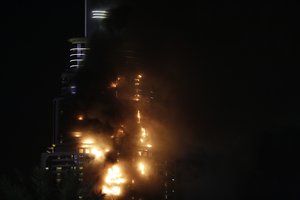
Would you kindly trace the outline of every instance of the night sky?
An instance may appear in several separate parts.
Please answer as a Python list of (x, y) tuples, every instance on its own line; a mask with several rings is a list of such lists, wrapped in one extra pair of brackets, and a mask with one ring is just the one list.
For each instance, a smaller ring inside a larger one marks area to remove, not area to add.
[[(125, 19), (117, 17), (116, 22), (131, 34), (131, 39), (138, 43), (145, 70), (158, 77), (156, 82), (163, 86), (157, 91), (161, 96), (162, 107), (170, 112), (170, 117), (167, 121), (174, 124), (174, 138), (183, 142), (176, 146), (176, 151), (183, 150), (177, 159), (183, 167), (183, 178), (196, 192), (185, 194), (184, 198), (196, 197), (203, 199), (300, 199), (300, 175), (299, 171), (300, 139), (300, 123), (299, 64), (299, 3), (295, 1), (246, 1), (242, 3), (231, 1), (188, 1), (172, 2), (154, 0), (150, 1), (124, 1), (127, 5), (122, 8), (118, 15), (125, 15)], [(60, 75), (68, 64), (69, 60), (67, 40), (72, 37), (82, 36), (84, 28), (84, 10), (82, 1), (30, 1), (7, 1), (2, 4), (1, 15), (1, 106), (2, 138), (1, 153), (1, 168), (7, 173), (15, 168), (26, 174), (39, 162), (40, 154), (51, 144), (52, 124), (52, 99), (60, 94)]]

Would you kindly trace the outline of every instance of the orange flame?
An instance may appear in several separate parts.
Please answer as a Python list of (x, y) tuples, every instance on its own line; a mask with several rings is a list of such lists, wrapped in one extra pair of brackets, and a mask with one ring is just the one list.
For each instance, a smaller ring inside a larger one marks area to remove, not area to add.
[(105, 183), (102, 187), (102, 192), (110, 196), (117, 196), (121, 195), (122, 190), (121, 187), (126, 181), (126, 180), (123, 176), (121, 169), (118, 165), (113, 165), (112, 167), (108, 168), (107, 173), (105, 177), (104, 182)]

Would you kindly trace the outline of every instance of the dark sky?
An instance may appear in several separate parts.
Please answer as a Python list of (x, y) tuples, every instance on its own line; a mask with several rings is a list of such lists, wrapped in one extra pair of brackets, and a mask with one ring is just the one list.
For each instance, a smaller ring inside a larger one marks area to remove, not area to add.
[[(173, 129), (180, 130), (182, 135), (176, 134), (185, 143), (177, 147), (187, 149), (184, 163), (187, 179), (199, 193), (192, 195), (204, 199), (300, 199), (299, 152), (300, 130), (299, 126), (300, 116), (299, 74), (297, 69), (299, 65), (299, 3), (295, 1), (244, 1), (240, 3), (232, 1), (192, 1), (170, 2), (154, 1), (132, 1), (133, 6), (128, 18), (128, 30), (139, 44), (146, 67), (152, 73), (157, 75), (157, 81), (165, 84), (166, 88), (159, 92), (170, 94), (165, 96), (163, 103), (173, 114), (172, 119), (177, 122)], [(7, 1), (2, 4), (1, 19), (2, 52), (1, 61), (1, 85), (2, 159), (2, 166), (8, 171), (15, 167), (26, 172), (39, 162), (40, 153), (50, 144), (52, 128), (52, 99), (60, 94), (60, 76), (68, 62), (68, 38), (83, 35), (83, 3), (79, 1), (32, 1)], [(191, 172), (194, 178), (190, 180)]]

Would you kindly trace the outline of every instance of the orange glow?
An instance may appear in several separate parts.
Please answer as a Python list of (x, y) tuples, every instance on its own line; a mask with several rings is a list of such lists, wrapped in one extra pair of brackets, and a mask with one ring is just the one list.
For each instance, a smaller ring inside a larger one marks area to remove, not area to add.
[(139, 162), (138, 165), (138, 169), (141, 174), (141, 175), (145, 175), (145, 168), (146, 168), (144, 163), (143, 162)]
[(115, 196), (119, 196), (121, 193), (121, 188), (119, 186), (115, 186), (109, 187), (105, 185), (103, 186), (103, 190), (102, 190), (104, 194)]
[(82, 115), (78, 115), (77, 119), (80, 121), (84, 120), (84, 116)]
[(92, 148), (91, 151), (91, 152), (95, 157), (95, 159), (99, 159), (104, 157), (104, 153), (100, 150), (96, 148)]
[(115, 82), (111, 82), (110, 86), (111, 88), (115, 88), (119, 85)]
[(77, 131), (75, 132), (73, 132), (73, 136), (78, 138), (82, 136), (82, 133)]
[(142, 78), (142, 75), (140, 74), (139, 73), (138, 78)]
[(142, 127), (141, 130), (143, 139), (144, 138), (147, 136), (146, 131), (146, 129)]
[(115, 136), (118, 137), (116, 138), (123, 137), (125, 135), (124, 130), (121, 128), (119, 128)]
[(94, 139), (90, 138), (86, 138), (84, 139), (83, 139), (82, 143), (88, 145), (94, 144), (95, 140), (94, 142)]
[(121, 195), (122, 190), (121, 189), (122, 183), (123, 185), (126, 181), (126, 179), (124, 178), (120, 167), (116, 164), (109, 168), (108, 168), (104, 181), (105, 184), (103, 185), (102, 190), (103, 193), (109, 196), (117, 196)]
[(140, 116), (140, 112), (139, 109), (137, 113), (138, 123), (140, 123), (141, 115)]
[(104, 161), (105, 159), (106, 154), (110, 151), (109, 147), (110, 146), (104, 143), (100, 144), (98, 140), (95, 138), (91, 136), (87, 136), (89, 137), (84, 137), (81, 139), (81, 143), (79, 147), (79, 149), (82, 148), (84, 153), (93, 155), (95, 161), (100, 162)]

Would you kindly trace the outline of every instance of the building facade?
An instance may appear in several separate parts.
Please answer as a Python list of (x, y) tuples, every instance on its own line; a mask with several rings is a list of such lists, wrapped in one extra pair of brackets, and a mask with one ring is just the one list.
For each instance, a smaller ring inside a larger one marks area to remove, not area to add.
[[(52, 174), (57, 183), (62, 182), (64, 174), (71, 170), (76, 170), (79, 175), (78, 180), (83, 181), (89, 172), (86, 166), (90, 164), (99, 168), (99, 180), (95, 189), (115, 199), (176, 199), (176, 170), (174, 163), (161, 158), (152, 151), (155, 147), (147, 123), (150, 106), (154, 98), (154, 90), (143, 80), (147, 77), (136, 68), (138, 64), (134, 51), (127, 50), (124, 54), (124, 65), (132, 66), (134, 70), (124, 73), (120, 71), (105, 87), (104, 94), (99, 98), (106, 99), (119, 103), (112, 106), (121, 105), (122, 115), (127, 114), (117, 123), (113, 122), (112, 130), (102, 129), (103, 133), (91, 134), (93, 126), (106, 126), (104, 121), (91, 118), (81, 103), (82, 99), (78, 95), (78, 74), (85, 66), (90, 49), (89, 39), (98, 32), (105, 31), (104, 20), (110, 16), (109, 11), (114, 5), (109, 1), (85, 0), (85, 33), (84, 37), (73, 38), (69, 40), (70, 44), (69, 64), (61, 75), (61, 95), (53, 100), (53, 136), (52, 145), (46, 152), (41, 154), (41, 167)], [(98, 112), (112, 112), (105, 109)]]

